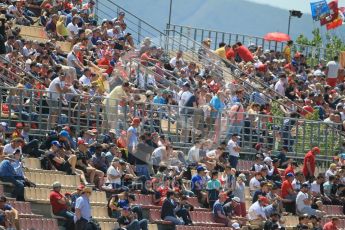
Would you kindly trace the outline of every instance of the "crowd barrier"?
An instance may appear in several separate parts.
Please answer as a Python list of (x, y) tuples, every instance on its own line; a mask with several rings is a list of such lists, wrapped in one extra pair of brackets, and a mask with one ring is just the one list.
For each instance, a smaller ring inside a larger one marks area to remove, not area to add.
[(140, 129), (151, 133), (156, 132), (165, 134), (176, 148), (188, 149), (196, 139), (208, 139), (213, 143), (219, 144), (228, 140), (231, 133), (238, 132), (241, 137), (242, 152), (253, 154), (260, 145), (264, 149), (270, 149), (277, 152), (283, 146), (288, 146), (291, 153), (296, 157), (303, 156), (312, 146), (320, 146), (321, 152), (319, 158), (327, 159), (342, 152), (343, 136), (341, 130), (341, 124), (335, 124), (317, 121), (253, 114), (233, 112), (228, 108), (217, 114), (210, 113), (210, 108), (206, 105), (199, 108), (183, 108), (172, 105), (161, 105), (130, 98), (126, 104), (122, 101), (107, 99), (103, 97), (84, 95), (72, 95), (66, 94), (66, 98), (71, 101), (67, 103), (60, 101), (57, 108), (49, 106), (49, 93), (45, 91), (31, 90), (25, 90), (16, 88), (0, 87), (1, 93), (1, 120), (9, 123), (11, 127), (15, 127), (16, 122), (26, 122), (32, 127), (31, 134), (39, 138), (47, 135), (53, 126), (50, 119), (52, 114), (58, 114), (57, 124), (61, 126), (66, 125), (75, 126), (78, 134), (80, 131), (95, 128), (102, 134), (114, 128), (119, 135), (121, 130), (128, 128), (133, 117), (140, 117), (142, 121)]
[[(224, 42), (231, 45), (240, 42), (248, 47), (250, 45), (261, 46), (263, 50), (272, 50), (282, 52), (285, 46), (286, 46), (286, 42), (266, 41), (264, 38), (255, 36), (240, 34), (219, 31), (193, 27), (180, 25), (170, 24), (170, 27), (168, 24), (166, 28), (187, 36), (191, 38), (196, 41), (202, 41), (209, 38), (211, 39), (211, 49), (217, 50), (219, 42)], [(295, 42), (293, 49), (294, 52), (298, 51), (303, 54), (307, 57), (312, 57), (320, 61), (322, 59), (328, 60), (338, 53), (334, 50), (332, 50), (321, 47), (310, 46), (297, 44)], [(179, 36), (176, 33), (175, 36)]]

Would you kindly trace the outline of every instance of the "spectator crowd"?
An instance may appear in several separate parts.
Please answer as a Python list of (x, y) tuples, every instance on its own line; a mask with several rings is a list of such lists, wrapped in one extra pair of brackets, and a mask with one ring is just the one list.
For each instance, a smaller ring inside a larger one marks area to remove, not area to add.
[[(147, 37), (138, 44), (126, 26), (126, 13), (122, 11), (113, 19), (105, 19), (98, 25), (95, 15), (95, 2), (63, 1), (45, 0), (39, 4), (35, 1), (3, 0), (1, 5), (0, 32), (1, 73), (2, 83), (1, 116), (5, 118), (0, 126), (0, 180), (15, 185), (14, 195), (18, 201), (23, 201), (25, 187), (37, 186), (25, 176), (23, 158), (40, 158), (44, 170), (55, 170), (80, 177), (81, 184), (73, 194), (61, 194), (61, 182), (53, 183), (50, 198), (53, 215), (65, 217), (67, 229), (97, 229), (97, 222), (91, 216), (90, 198), (94, 190), (106, 191), (109, 196), (108, 210), (123, 229), (148, 229), (148, 223), (140, 206), (133, 204), (137, 192), (152, 196), (153, 204), (161, 207), (161, 219), (176, 225), (193, 225), (191, 214), (195, 208), (187, 199), (195, 196), (202, 207), (212, 212), (215, 222), (236, 229), (250, 225), (263, 229), (284, 229), (285, 217), (292, 214), (299, 216), (298, 229), (339, 229), (339, 217), (333, 217), (322, 227), (320, 218), (326, 215), (324, 205), (341, 205), (345, 213), (344, 189), (345, 185), (345, 155), (340, 151), (332, 154), (336, 155), (326, 172), (317, 171), (316, 157), (323, 153), (318, 146), (312, 146), (301, 163), (289, 158), (287, 154), (294, 151), (294, 130), (302, 117), (307, 119), (315, 113), (320, 120), (332, 125), (339, 136), (345, 129), (344, 73), (337, 55), (329, 62), (321, 62), (314, 66), (308, 65), (306, 56), (298, 52), (292, 53), (293, 42), (289, 40), (283, 52), (266, 50), (254, 45), (220, 43), (217, 50), (210, 50), (210, 39), (203, 40), (196, 59), (191, 60), (190, 55), (179, 50), (170, 54)], [(241, 151), (248, 139), (256, 150), (251, 168), (244, 170), (239, 167), (243, 158)], [(9, 206), (1, 206), (6, 197), (0, 199), (0, 224), (10, 228), (16, 211)], [(22, 34), (26, 26), (43, 29), (48, 39), (38, 41)], [(278, 102), (280, 112), (285, 117), (280, 127), (272, 125), (272, 102)], [(163, 124), (163, 120), (176, 127), (177, 137), (171, 138)], [(175, 147), (177, 142), (193, 144), (184, 152)], [(227, 81), (220, 70), (232, 71), (233, 81)], [(45, 137), (38, 137), (34, 132), (40, 129), (47, 129)], [(63, 51), (62, 44), (71, 46), (69, 52)], [(227, 124), (218, 125), (225, 116)]]

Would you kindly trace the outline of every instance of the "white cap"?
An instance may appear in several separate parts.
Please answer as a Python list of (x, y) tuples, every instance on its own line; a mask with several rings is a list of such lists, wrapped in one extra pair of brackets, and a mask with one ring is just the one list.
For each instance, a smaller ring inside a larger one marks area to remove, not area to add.
[(232, 201), (234, 201), (238, 203), (240, 203), (240, 198), (238, 197), (234, 197), (233, 196)]
[(265, 157), (264, 162), (271, 162), (274, 161), (270, 158), (272, 157)]
[(240, 229), (241, 228), (239, 224), (240, 223), (233, 223), (232, 226), (232, 228), (236, 229)]

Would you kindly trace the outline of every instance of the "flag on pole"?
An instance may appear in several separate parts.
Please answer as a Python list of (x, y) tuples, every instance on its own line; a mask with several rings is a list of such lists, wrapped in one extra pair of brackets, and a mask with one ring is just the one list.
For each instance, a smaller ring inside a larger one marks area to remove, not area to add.
[(320, 22), (321, 26), (325, 25), (338, 19), (339, 14), (338, 5), (338, 0), (334, 0), (330, 2), (329, 1), (328, 5), (330, 12), (329, 16), (324, 17), (320, 18)]
[(327, 0), (321, 0), (319, 1), (310, 3), (311, 7), (311, 9), (312, 17), (314, 21), (318, 21), (323, 17), (329, 16), (330, 12), (329, 6), (328, 5), (326, 1)]

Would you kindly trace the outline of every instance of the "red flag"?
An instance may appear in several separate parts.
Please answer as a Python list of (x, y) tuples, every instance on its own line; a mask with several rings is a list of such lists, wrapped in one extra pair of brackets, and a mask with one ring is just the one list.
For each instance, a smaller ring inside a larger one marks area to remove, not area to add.
[(336, 28), (342, 25), (343, 24), (343, 20), (342, 17), (340, 17), (335, 20), (327, 24), (326, 25), (327, 30), (335, 29)]
[(330, 11), (330, 15), (322, 18), (320, 18), (320, 22), (321, 26), (322, 26), (329, 23), (334, 21), (334, 20), (338, 19), (339, 12), (338, 7), (338, 0), (334, 0), (329, 3), (328, 4)]

